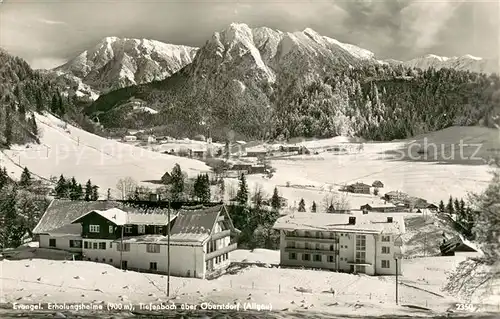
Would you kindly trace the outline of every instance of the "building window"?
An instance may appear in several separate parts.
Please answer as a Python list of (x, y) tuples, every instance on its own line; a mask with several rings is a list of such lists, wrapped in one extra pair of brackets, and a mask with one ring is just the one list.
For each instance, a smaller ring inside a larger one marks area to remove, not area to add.
[(100, 226), (98, 225), (89, 225), (89, 232), (94, 233), (99, 233), (100, 231)]
[(93, 242), (92, 245), (93, 245), (93, 249), (98, 249), (98, 243), (97, 242)]
[(390, 236), (389, 235), (385, 236), (383, 234), (382, 238), (382, 242), (390, 242)]
[(144, 234), (145, 232), (145, 225), (138, 225), (138, 233), (140, 234)]
[(388, 260), (382, 260), (381, 263), (381, 267), (384, 268), (390, 268), (390, 261)]
[(358, 251), (356, 253), (356, 263), (365, 263), (366, 261), (366, 252)]
[(103, 257), (102, 262), (106, 262), (106, 259), (104, 258)]
[(315, 262), (321, 262), (322, 260), (322, 256), (318, 254), (315, 254), (313, 257)]
[(155, 234), (162, 234), (163, 232), (163, 226), (156, 226), (155, 230)]
[(70, 240), (69, 243), (69, 247), (72, 248), (82, 248), (82, 241), (80, 240)]
[(334, 251), (334, 245), (330, 245), (329, 249), (331, 250), (329, 251)]
[(128, 234), (132, 233), (132, 227), (131, 225), (127, 225), (126, 227), (125, 225), (124, 232), (124, 233)]
[(289, 260), (296, 260), (297, 258), (296, 253), (292, 252), (290, 253), (289, 254)]
[(288, 249), (289, 248), (295, 248), (296, 246), (295, 247), (295, 242), (291, 241), (289, 242), (287, 242)]
[(305, 250), (306, 249), (310, 249), (310, 246), (308, 242), (307, 241), (304, 245)]
[(357, 235), (356, 238), (356, 250), (361, 251), (365, 251), (366, 249), (366, 236), (364, 235)]
[(334, 261), (334, 256), (328, 256), (328, 262), (333, 263)]
[(230, 258), (228, 258), (228, 253), (225, 253), (225, 256), (226, 260)]
[(310, 237), (310, 232), (309, 231), (305, 231), (304, 236), (305, 237)]
[(113, 259), (109, 259), (109, 263), (112, 263), (113, 261)]
[(49, 239), (49, 247), (56, 247), (56, 239)]
[(147, 244), (146, 247), (146, 251), (149, 253), (159, 253), (160, 251), (160, 245), (158, 244)]
[(315, 246), (316, 250), (321, 250), (321, 246), (318, 242)]
[(90, 249), (90, 247), (88, 246), (90, 246), (88, 241), (84, 241), (84, 249)]
[(112, 248), (112, 242), (109, 243), (109, 248)]
[(310, 254), (303, 254), (302, 259), (305, 261), (310, 261)]
[(390, 247), (386, 246), (382, 246), (382, 254), (390, 254)]
[(155, 270), (156, 272), (157, 268), (157, 262), (150, 262), (150, 267), (149, 265), (150, 270)]
[(316, 238), (322, 238), (323, 237), (321, 232), (317, 231), (316, 234)]
[(115, 246), (117, 247), (117, 251), (126, 251), (130, 251), (130, 244), (128, 243), (124, 243), (123, 246), (123, 250), (122, 249), (122, 245), (123, 244), (119, 243)]
[(114, 227), (111, 225), (109, 225), (109, 233), (112, 234), (114, 233)]
[(99, 249), (104, 250), (106, 249), (106, 242), (99, 242)]

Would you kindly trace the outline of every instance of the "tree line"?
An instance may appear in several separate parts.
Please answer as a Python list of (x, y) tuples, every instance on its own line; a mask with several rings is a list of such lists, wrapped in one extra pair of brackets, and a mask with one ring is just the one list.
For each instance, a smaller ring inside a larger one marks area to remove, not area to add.
[(97, 185), (93, 185), (90, 179), (87, 182), (84, 187), (76, 181), (75, 177), (68, 179), (65, 178), (64, 175), (60, 175), (54, 189), (55, 193), (55, 197), (58, 199), (83, 200), (88, 201), (97, 201), (99, 198), (99, 188)]
[(27, 168), (24, 169), (18, 182), (8, 175), (6, 168), (0, 168), (0, 248), (14, 248), (20, 245), (26, 240), (32, 237), (32, 231), (45, 211), (49, 204), (48, 195), (50, 190), (42, 182), (34, 179)]

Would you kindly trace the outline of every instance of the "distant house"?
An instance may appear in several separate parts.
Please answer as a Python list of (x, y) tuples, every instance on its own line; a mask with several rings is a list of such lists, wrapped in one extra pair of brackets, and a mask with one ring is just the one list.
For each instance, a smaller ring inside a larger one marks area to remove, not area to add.
[(427, 207), (427, 209), (431, 211), (432, 212), (437, 212), (438, 210), (438, 206), (435, 206), (437, 205), (430, 203), (432, 204), (428, 204)]
[(156, 137), (154, 135), (150, 135), (147, 137), (147, 141), (150, 145), (152, 143), (156, 143), (157, 141)]
[(391, 203), (387, 203), (383, 204), (366, 204), (361, 206), (360, 209), (361, 210), (365, 212), (395, 212), (401, 210), (400, 208), (399, 208), (395, 205)]
[(295, 152), (300, 152), (301, 148), (300, 146), (280, 146), (279, 149), (280, 152), (290, 153)]
[(408, 194), (398, 191), (393, 191), (389, 192), (384, 195), (384, 199), (388, 201), (403, 201), (407, 199), (408, 198)]
[(166, 172), (161, 178), (161, 180), (162, 184), (167, 185), (171, 183), (172, 181), (172, 177), (169, 172)]
[(358, 183), (352, 184), (347, 186), (347, 191), (353, 193), (370, 194), (370, 185), (369, 185), (362, 183), (356, 182)]
[(264, 174), (266, 173), (266, 169), (265, 165), (252, 165), (250, 174)]
[(383, 188), (384, 186), (384, 185), (381, 181), (377, 180), (373, 182), (372, 187), (379, 188)]
[(269, 152), (266, 150), (259, 150), (257, 151), (247, 151), (246, 153), (246, 157), (255, 157), (259, 158), (260, 157), (264, 157), (268, 156)]
[(208, 152), (205, 150), (192, 150), (190, 153), (192, 157), (201, 158), (203, 158), (207, 156)]
[(250, 174), (252, 170), (252, 164), (234, 164), (231, 168), (230, 170), (238, 172), (238, 174)]
[(137, 141), (137, 137), (133, 135), (128, 135), (130, 136), (125, 136), (121, 139), (125, 142), (132, 142)]

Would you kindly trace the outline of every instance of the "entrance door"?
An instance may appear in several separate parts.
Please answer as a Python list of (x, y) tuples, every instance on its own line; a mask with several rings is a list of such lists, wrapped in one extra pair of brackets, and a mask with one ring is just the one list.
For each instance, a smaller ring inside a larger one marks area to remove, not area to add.
[(366, 266), (356, 266), (357, 270), (356, 268), (356, 273), (366, 273)]
[(128, 268), (127, 265), (127, 261), (125, 260), (123, 260), (121, 264), (121, 268), (123, 269), (127, 269)]

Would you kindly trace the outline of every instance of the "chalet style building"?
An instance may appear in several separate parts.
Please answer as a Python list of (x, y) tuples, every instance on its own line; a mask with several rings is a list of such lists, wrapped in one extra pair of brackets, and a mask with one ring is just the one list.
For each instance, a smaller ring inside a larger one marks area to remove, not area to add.
[(369, 194), (370, 194), (370, 188), (371, 186), (366, 184), (357, 182), (357, 183), (349, 185), (346, 188), (347, 191), (352, 193)]
[(384, 186), (384, 184), (379, 180), (377, 180), (372, 183), (372, 187), (377, 188), (383, 188)]
[(398, 191), (390, 191), (384, 195), (384, 198), (385, 200), (393, 202), (393, 201), (398, 202), (403, 202), (408, 198), (408, 194)]
[(273, 227), (280, 231), (280, 264), (284, 266), (315, 268), (320, 268), (328, 270), (356, 273), (363, 273), (369, 275), (389, 275), (402, 274), (400, 262), (396, 268), (395, 258), (401, 258), (403, 253), (403, 243), (401, 237), (405, 232), (405, 225), (402, 216), (388, 216), (384, 214), (363, 214), (355, 215), (318, 213), (314, 214), (306, 213), (296, 213), (279, 218)]
[(61, 249), (80, 254), (84, 260), (106, 263), (124, 269), (160, 273), (167, 273), (168, 251), (170, 249), (170, 274), (174, 276), (204, 278), (224, 270), (230, 264), (229, 253), (237, 248), (234, 240), (239, 232), (234, 226), (224, 205), (218, 205), (210, 207), (183, 209), (171, 212), (169, 221), (167, 211), (163, 209), (148, 210), (129, 207), (122, 202), (104, 201), (89, 202), (62, 200), (54, 200), (34, 230), (38, 237), (41, 248)]
[(391, 203), (384, 203), (382, 204), (367, 204), (360, 206), (360, 210), (364, 212), (378, 212), (382, 213), (402, 211), (405, 210)]

